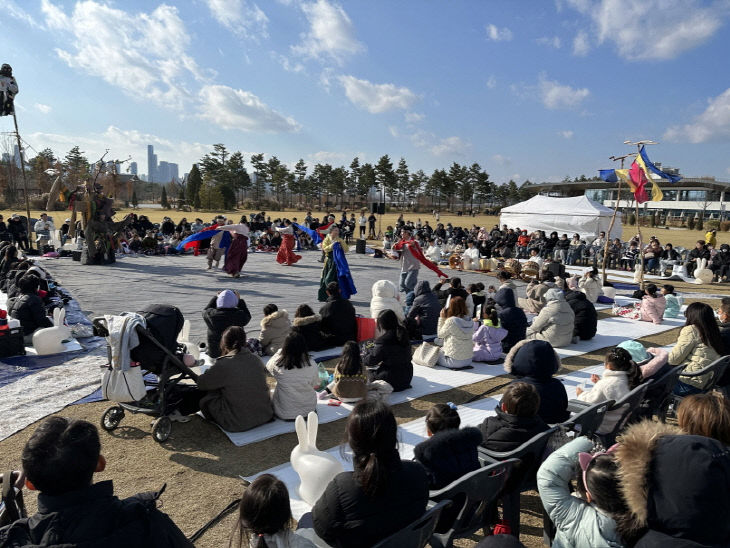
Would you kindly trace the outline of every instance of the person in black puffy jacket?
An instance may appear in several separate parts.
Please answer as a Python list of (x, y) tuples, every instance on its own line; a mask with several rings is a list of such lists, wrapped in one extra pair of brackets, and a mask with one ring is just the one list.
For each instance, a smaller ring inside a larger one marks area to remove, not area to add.
[(8, 303), (8, 310), (9, 316), (20, 321), (24, 335), (26, 344), (32, 344), (32, 335), (37, 329), (51, 327), (53, 326), (53, 322), (46, 316), (45, 308), (43, 302), (37, 293), (40, 281), (38, 276), (25, 274), (18, 281), (18, 288), (20, 291), (20, 296), (10, 300)]
[(249, 322), (251, 315), (243, 299), (241, 299), (237, 291), (225, 290), (211, 299), (202, 313), (204, 321), (208, 329), (207, 336), (207, 354), (212, 358), (220, 357), (220, 342), (222, 334), (228, 327), (235, 326), (245, 327)]
[(414, 450), (414, 459), (424, 465), (429, 478), (429, 488), (433, 490), (441, 489), (466, 474), (480, 467), (477, 448), (482, 441), (482, 435), (478, 429), (473, 427), (459, 428), (461, 422), (456, 406), (452, 403), (447, 404), (436, 404), (431, 408), (426, 416), (426, 420), (428, 439), (418, 444)]
[(540, 405), (540, 397), (535, 386), (524, 382), (514, 382), (508, 386), (499, 405), (495, 409), (497, 415), (487, 417), (480, 426), (481, 433), (483, 440), (481, 445), (489, 450), (497, 452), (506, 452), (514, 450), (530, 439), (548, 429), (547, 424), (537, 415)]
[[(444, 307), (449, 297), (461, 297), (466, 301), (469, 295), (465, 288), (461, 284), (461, 278), (456, 277), (449, 280), (445, 279), (440, 281), (434, 286), (433, 291), (440, 303), (440, 308)], [(442, 291), (441, 287), (447, 281), (449, 282), (449, 286)]]
[[(353, 472), (341, 472), (330, 482), (313, 508), (311, 517), (316, 534), (329, 545), (338, 548), (363, 548), (373, 546), (379, 541), (400, 530), (424, 514), (429, 494), (427, 475), (422, 465), (412, 461), (401, 461), (397, 448), (397, 427), (395, 418), (390, 408), (379, 400), (363, 400), (356, 405), (347, 421), (347, 432), (348, 442), (353, 452)], [(307, 516), (300, 521), (300, 526)]]
[(549, 342), (540, 340), (525, 340), (514, 346), (506, 356), (504, 367), (506, 372), (517, 377), (519, 381), (531, 384), (536, 388), (540, 398), (540, 404), (538, 415), (545, 423), (552, 424), (560, 423), (568, 419), (570, 414), (567, 409), (568, 403), (568, 397), (564, 386), (560, 380), (552, 377), (559, 370), (561, 365), (559, 357)]
[(497, 291), (495, 298), (500, 326), (508, 331), (507, 335), (502, 341), (502, 347), (504, 352), (509, 352), (512, 347), (520, 341), (524, 340), (526, 336), (527, 323), (527, 319), (523, 309), (516, 306), (514, 291), (508, 287), (503, 287)]
[(321, 317), (321, 329), (323, 333), (328, 339), (332, 346), (342, 346), (348, 341), (353, 340), (357, 341), (357, 326), (356, 315), (354, 307), (350, 301), (341, 297), (338, 284), (335, 282), (330, 282), (326, 289), (328, 297), (326, 302), (320, 309), (319, 314)]
[(590, 340), (596, 335), (598, 318), (595, 306), (589, 301), (584, 293), (580, 291), (570, 291), (566, 293), (566, 299), (575, 314), (575, 324), (574, 335), (579, 337), (580, 340)]
[(437, 332), (437, 325), (441, 307), (437, 296), (432, 292), (428, 281), (423, 280), (417, 282), (415, 289), (415, 298), (408, 312), (406, 320), (409, 324), (414, 321), (420, 329), (421, 336), (435, 336)]
[(374, 346), (368, 350), (363, 359), (363, 365), (374, 370), (371, 376), (373, 380), (383, 380), (390, 384), (395, 392), (404, 390), (410, 387), (410, 383), (413, 376), (413, 366), (411, 360), (411, 347), (406, 331), (399, 323), (396, 315), (392, 310), (388, 309), (380, 312), (377, 319), (377, 335), (374, 341)]
[(172, 548), (193, 548), (192, 544), (169, 517), (157, 508), (158, 499), (162, 492), (142, 493), (122, 500), (115, 496), (112, 481), (92, 482), (93, 473), (104, 471), (106, 461), (100, 453), (101, 448), (97, 428), (87, 421), (55, 417), (46, 418), (29, 439), (22, 453), (22, 461), (28, 487), (39, 492), (37, 513), (30, 517), (20, 519), (0, 530), (0, 546), (15, 548), (35, 546), (102, 546), (106, 548), (143, 548), (147, 547)]

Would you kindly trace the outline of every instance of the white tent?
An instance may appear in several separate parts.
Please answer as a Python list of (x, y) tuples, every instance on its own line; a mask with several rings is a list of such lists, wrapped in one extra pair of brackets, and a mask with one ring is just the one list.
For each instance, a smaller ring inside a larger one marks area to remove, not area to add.
[[(501, 209), (500, 224), (513, 228), (525, 229), (529, 232), (542, 229), (548, 235), (555, 230), (560, 235), (566, 233), (570, 239), (574, 233), (578, 233), (582, 239), (591, 239), (596, 237), (600, 231), (608, 232), (613, 210), (589, 199), (585, 196), (562, 198), (557, 198), (540, 195), (536, 195), (529, 200)], [(621, 237), (622, 232), (621, 213), (619, 212), (610, 235), (611, 238)]]

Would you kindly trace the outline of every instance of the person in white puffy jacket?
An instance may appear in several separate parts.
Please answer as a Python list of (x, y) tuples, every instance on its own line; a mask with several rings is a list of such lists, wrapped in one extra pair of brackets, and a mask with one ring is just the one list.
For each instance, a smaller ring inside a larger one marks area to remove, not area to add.
[(585, 273), (578, 283), (578, 286), (581, 292), (585, 294), (589, 302), (596, 303), (600, 295), (602, 295), (602, 284), (598, 275), (598, 270), (594, 268)]
[(442, 309), (438, 322), (437, 331), (437, 337), (443, 340), (443, 347), (439, 352), (438, 365), (452, 369), (461, 369), (471, 365), (473, 353), (473, 346), (472, 339), (475, 328), (474, 322), (468, 314), (466, 303), (462, 297), (452, 297), (447, 309)]
[(464, 270), (476, 270), (479, 266), (479, 261), (480, 257), (479, 250), (475, 247), (475, 243), (472, 241), (468, 241), (467, 247), (462, 256), (462, 265)]
[(575, 324), (575, 313), (565, 299), (563, 292), (556, 288), (550, 288), (544, 295), (546, 303), (532, 323), (526, 330), (526, 339), (546, 340), (554, 347), (563, 347), (571, 345)]
[(399, 293), (395, 284), (388, 280), (378, 280), (373, 285), (371, 290), (372, 296), (370, 306), (370, 317), (376, 319), (381, 311), (386, 310), (393, 310), (401, 324), (405, 321), (405, 316), (404, 311), (399, 299)]
[(308, 352), (304, 337), (299, 332), (291, 332), (286, 338), (282, 347), (269, 360), (266, 364), (266, 368), (276, 381), (276, 385), (272, 397), (272, 402), (275, 415), (279, 418), (285, 420), (295, 420), (297, 416), (301, 415), (305, 416), (316, 409), (317, 399), (315, 388), (319, 386), (318, 365)]

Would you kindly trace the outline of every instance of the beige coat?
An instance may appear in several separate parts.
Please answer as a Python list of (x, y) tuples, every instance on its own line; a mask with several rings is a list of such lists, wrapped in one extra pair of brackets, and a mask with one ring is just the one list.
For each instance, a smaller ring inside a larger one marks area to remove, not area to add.
[(473, 347), (472, 338), (474, 331), (474, 323), (471, 319), (467, 319), (456, 317), (445, 318), (439, 317), (437, 329), (437, 337), (443, 339), (443, 353), (454, 360), (464, 360), (471, 359), (473, 354)]
[[(693, 372), (698, 371), (709, 365), (721, 356), (711, 347), (706, 346), (702, 341), (699, 332), (695, 326), (685, 326), (681, 330), (676, 344), (669, 354), (668, 363), (673, 366), (684, 364), (686, 372)], [(710, 379), (708, 375), (703, 375), (699, 377), (693, 377), (679, 376), (680, 381), (703, 390)]]
[(538, 314), (545, 305), (545, 300), (544, 295), (551, 287), (543, 283), (539, 283), (526, 286), (526, 298), (518, 298), (519, 306), (529, 313)]
[(271, 356), (282, 347), (285, 339), (291, 330), (291, 324), (286, 310), (279, 310), (265, 317), (261, 321), (261, 331), (259, 339), (265, 355)]
[(317, 396), (314, 388), (319, 382), (317, 363), (309, 355), (307, 362), (302, 364), (301, 368), (286, 369), (278, 365), (280, 350), (266, 363), (266, 368), (276, 381), (276, 385), (272, 397), (272, 402), (276, 416), (285, 420), (294, 420), (299, 415), (307, 416), (309, 412), (315, 411), (317, 403)]
[(575, 324), (575, 315), (572, 309), (565, 299), (563, 293), (556, 289), (551, 289), (547, 296), (548, 301), (545, 306), (527, 329), (526, 334), (526, 339), (544, 340), (548, 342), (554, 347), (565, 347), (571, 345)]
[(592, 303), (596, 303), (599, 297), (602, 293), (602, 285), (600, 281), (595, 278), (584, 277), (579, 280), (578, 284), (579, 288), (586, 296), (588, 301)]

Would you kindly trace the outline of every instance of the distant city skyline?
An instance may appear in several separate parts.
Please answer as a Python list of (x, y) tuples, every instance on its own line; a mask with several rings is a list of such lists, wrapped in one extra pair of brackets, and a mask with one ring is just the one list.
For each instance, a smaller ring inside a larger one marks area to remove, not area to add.
[[(148, 173), (144, 174), (143, 180), (164, 184), (179, 180), (179, 167), (177, 163), (162, 161), (158, 161), (158, 156), (154, 152), (154, 145), (148, 143), (147, 148), (147, 161)], [(134, 161), (135, 171), (137, 165)]]

